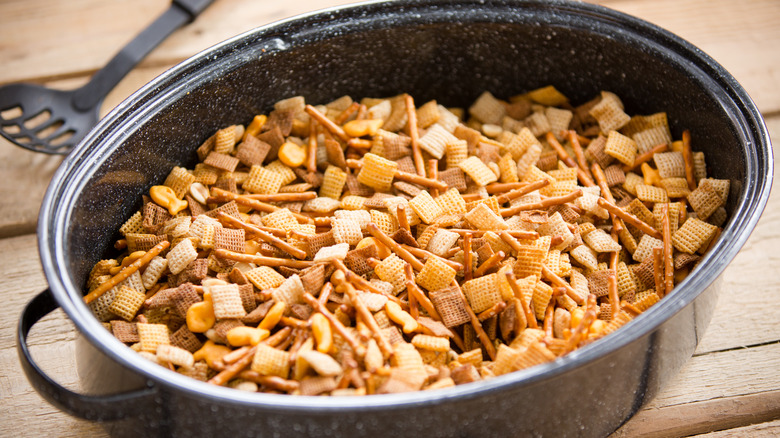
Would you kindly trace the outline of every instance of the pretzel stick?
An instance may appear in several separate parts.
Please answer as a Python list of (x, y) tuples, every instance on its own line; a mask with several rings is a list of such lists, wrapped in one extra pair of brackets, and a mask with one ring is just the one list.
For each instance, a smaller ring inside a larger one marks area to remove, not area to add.
[(494, 345), (487, 334), (484, 330), (477, 316), (474, 312), (463, 293), (456, 279), (452, 283), (457, 290), (464, 305), (464, 307), (469, 315), (473, 327), (480, 341), (491, 359), (491, 360), (495, 360), (496, 352)]
[(620, 305), (622, 311), (628, 313), (633, 317), (635, 317), (642, 313), (642, 311), (632, 304), (624, 301), (622, 301)]
[(291, 365), (295, 364), (300, 349), (307, 338), (308, 338), (309, 332), (308, 330), (296, 330), (295, 339), (289, 351), (289, 359), (288, 363)]
[(355, 113), (360, 108), (360, 103), (353, 101), (352, 104), (339, 114), (334, 121), (337, 125), (343, 125), (351, 115)]
[(462, 235), (471, 234), (472, 236), (479, 237), (485, 234), (486, 232), (491, 231), (498, 234), (504, 232), (508, 234), (513, 237), (520, 239), (529, 240), (537, 239), (540, 235), (534, 231), (512, 230), (482, 230), (460, 229), (453, 229), (451, 228), (446, 230)]
[(291, 393), (299, 389), (300, 385), (298, 381), (286, 379), (276, 376), (261, 375), (255, 371), (249, 370), (245, 370), (238, 374), (238, 377), (245, 380), (254, 382), (265, 387), (278, 391)]
[(585, 304), (584, 298), (579, 295), (576, 290), (564, 280), (557, 275), (553, 272), (546, 266), (542, 264), (542, 276), (557, 286), (564, 289), (566, 294), (579, 305)]
[[(403, 181), (421, 185), (423, 186), (440, 190), (446, 190), (448, 187), (446, 183), (423, 176), (396, 170), (393, 178)], [(359, 160), (351, 159), (346, 160), (347, 167), (354, 169), (361, 169), (363, 163)]]
[(485, 199), (482, 193), (464, 193), (466, 194), (461, 194), (461, 198), (462, 197), (464, 201), (469, 202), (477, 201), (478, 200)]
[(219, 221), (249, 231), (254, 235), (258, 236), (264, 241), (275, 246), (285, 252), (298, 259), (307, 259), (307, 253), (272, 235), (250, 224), (248, 224), (223, 212), (218, 212), (217, 214)]
[(430, 300), (420, 289), (416, 284), (413, 277), (413, 272), (411, 267), (407, 262), (404, 266), (407, 283), (407, 290), (410, 297), (413, 296), (418, 302), (428, 313), (433, 320), (442, 321), (441, 317), (436, 310), (433, 304)]
[(308, 104), (304, 107), (304, 111), (308, 114), (327, 130), (329, 132), (345, 142), (346, 142), (351, 138), (346, 133), (341, 126), (337, 125), (326, 116), (320, 112), (314, 107)]
[[(620, 311), (617, 277), (617, 268), (619, 260), (619, 251), (610, 252), (609, 267), (610, 273), (607, 279), (608, 293), (612, 312), (611, 319), (614, 319)], [(613, 227), (611, 234), (613, 241), (618, 242), (619, 237), (618, 235), (618, 231)]]
[(255, 255), (243, 254), (223, 249), (218, 249), (213, 252), (218, 257), (241, 262), (250, 263), (274, 267), (284, 266), (292, 268), (305, 268), (315, 265), (313, 261), (287, 259)]
[(145, 266), (155, 257), (170, 246), (170, 242), (164, 240), (156, 245), (139, 258), (130, 264), (108, 280), (100, 285), (94, 290), (83, 297), (85, 304), (90, 303), (101, 296), (115, 286), (126, 279), (140, 269)]
[[(594, 163), (591, 167), (592, 174), (600, 189), (603, 198), (614, 204), (615, 200), (610, 190), (603, 171), (598, 163)], [(613, 229), (617, 230), (618, 232), (624, 228), (624, 226), (620, 218), (613, 213), (609, 212), (611, 220), (613, 224)]]
[(530, 184), (523, 182), (512, 182), (510, 183), (491, 183), (485, 186), (485, 188), (488, 194), (506, 193), (507, 192), (525, 187)]
[(555, 150), (559, 157), (568, 167), (577, 169), (577, 175), (578, 179), (582, 184), (584, 186), (594, 186), (595, 184), (583, 169), (575, 162), (558, 141), (554, 134), (548, 131), (546, 134), (546, 139), (549, 145)]
[(331, 282), (329, 281), (325, 283), (324, 284), (317, 299), (322, 305), (325, 305), (328, 301), (330, 294), (333, 290), (334, 288)]
[(416, 295), (413, 290), (415, 287), (414, 280), (413, 271), (410, 264), (406, 263), (404, 265), (404, 269), (406, 276), (407, 296), (409, 307), (409, 313), (414, 320), (419, 320), (419, 308)]
[(586, 175), (592, 178), (582, 147), (577, 134), (574, 130), (567, 131), (568, 138), (570, 142), (578, 164), (580, 168), (584, 171)]
[(362, 358), (365, 354), (365, 349), (355, 338), (332, 313), (328, 310), (326, 306), (313, 297), (310, 293), (304, 291), (303, 297), (306, 302), (318, 312), (322, 314), (329, 322), (334, 330), (339, 333), (355, 352)]
[(632, 214), (615, 205), (615, 204), (603, 198), (598, 198), (598, 205), (621, 219), (625, 222), (634, 226), (646, 234), (661, 240), (662, 236), (656, 229)]
[(484, 321), (488, 319), (497, 315), (507, 307), (507, 303), (504, 301), (499, 301), (499, 302), (482, 312), (477, 316), (480, 321)]
[(410, 225), (408, 221), (408, 217), (406, 214), (405, 206), (399, 203), (397, 206), (397, 219), (400, 227), (411, 233)]
[(514, 273), (510, 271), (505, 274), (507, 281), (512, 289), (515, 297), (519, 300), (521, 304), (522, 310), (526, 318), (527, 326), (530, 328), (538, 328), (538, 326), (535, 315), (531, 310), (529, 304), (525, 300), (520, 289), (516, 278)]
[(508, 208), (502, 209), (500, 211), (502, 217), (506, 217), (513, 216), (522, 211), (537, 210), (543, 210), (549, 207), (570, 202), (582, 196), (583, 194), (582, 190), (578, 189), (567, 195), (555, 197), (549, 197), (537, 203), (524, 204)]
[[(258, 347), (254, 346), (247, 350), (245, 354), (241, 358), (225, 367), (222, 371), (209, 380), (208, 383), (220, 386), (224, 385), (232, 379), (251, 363)], [(292, 328), (286, 327), (280, 330), (272, 336), (260, 342), (262, 344), (267, 344), (273, 346), (280, 344), (291, 332)]]
[(418, 271), (423, 269), (423, 263), (421, 262), (405, 249), (379, 229), (375, 224), (369, 223), (367, 227), (366, 227), (369, 233), (405, 261), (411, 264), (414, 269)]
[[(428, 162), (428, 177), (434, 180), (438, 180), (438, 159), (429, 159)], [(433, 188), (431, 192), (432, 197), (436, 198), (439, 194), (439, 190), (437, 188)]]
[(664, 260), (665, 286), (664, 291), (665, 295), (671, 293), (674, 287), (674, 273), (671, 234), (669, 215), (669, 204), (667, 203), (663, 205), (662, 212), (663, 247), (664, 253)]
[[(212, 186), (211, 191), (212, 196), (207, 200), (211, 201), (212, 199), (219, 202), (228, 201), (234, 201), (239, 204), (244, 205), (258, 211), (271, 213), (275, 211), (283, 209), (283, 207), (279, 207), (249, 198), (243, 195), (239, 195), (229, 191), (220, 189)], [(300, 223), (313, 223), (314, 221), (308, 217), (297, 213), (291, 212), (291, 213)]]
[[(358, 275), (345, 266), (342, 261), (337, 259), (332, 262), (336, 268), (344, 274), (344, 278), (351, 283), (362, 290), (384, 296), (400, 305), (403, 307), (401, 300), (397, 297), (392, 295), (387, 295), (361, 276)], [(370, 258), (371, 261), (376, 259)]]
[(385, 356), (388, 357), (393, 354), (393, 349), (382, 334), (381, 330), (372, 313), (368, 309), (363, 301), (358, 298), (354, 287), (350, 282), (345, 282), (345, 292), (350, 298), (358, 313), (363, 321), (374, 334), (374, 338)]
[(463, 239), (464, 263), (464, 280), (468, 281), (472, 279), (472, 267), (473, 267), (471, 247), (471, 242), (472, 234), (467, 234), (462, 237)]
[(502, 204), (527, 194), (545, 187), (549, 185), (550, 181), (547, 179), (542, 179), (515, 189), (498, 196), (497, 200), (499, 204)]
[(318, 197), (317, 192), (309, 191), (304, 192), (292, 193), (262, 194), (249, 194), (241, 195), (247, 198), (263, 202), (293, 202), (310, 200)]
[[(553, 321), (555, 305), (555, 299), (552, 297), (545, 310), (542, 327), (545, 333), (545, 338), (553, 338)], [(556, 293), (557, 291), (553, 292)]]
[(367, 106), (363, 104), (360, 104), (358, 111), (358, 112), (355, 119), (357, 120), (361, 120), (366, 118), (367, 112)]
[[(596, 317), (597, 313), (595, 309), (595, 296), (590, 294), (588, 298), (588, 306), (580, 322), (566, 343), (561, 356), (567, 354), (576, 348), (579, 344), (583, 335), (585, 335)], [(591, 305), (591, 301), (594, 305)]]
[(490, 270), (495, 267), (505, 258), (506, 254), (502, 251), (497, 251), (499, 252), (494, 253), (486, 260), (475, 270), (473, 275), (476, 277), (480, 277)]
[(318, 143), (317, 140), (317, 126), (316, 122), (314, 118), (310, 118), (309, 125), (309, 136), (307, 146), (307, 158), (306, 163), (307, 171), (310, 175), (314, 174), (317, 170), (316, 163), (316, 155)]
[(305, 321), (292, 317), (282, 316), (280, 320), (279, 324), (284, 326), (289, 327), (296, 329), (305, 329), (309, 328), (309, 322)]
[(413, 160), (415, 165), (416, 171), (419, 176), (426, 177), (424, 163), (419, 143), (419, 134), (417, 126), (417, 117), (415, 104), (412, 96), (405, 93), (404, 98), (407, 116), (407, 124), (411, 141), (411, 145)]
[(657, 295), (662, 298), (664, 295), (665, 286), (664, 283), (664, 269), (663, 252), (663, 248), (653, 248), (653, 256), (654, 276), (655, 290)]
[(400, 244), (400, 246), (410, 252), (413, 256), (421, 258), (426, 260), (430, 257), (435, 257), (439, 259), (443, 262), (457, 271), (464, 270), (464, 265), (455, 261), (446, 259), (421, 248), (417, 248), (410, 246), (406, 244)]
[(662, 143), (639, 155), (635, 159), (633, 165), (624, 165), (623, 168), (624, 172), (630, 172), (641, 166), (642, 164), (651, 160), (654, 154), (659, 153), (665, 152), (668, 150), (668, 146), (666, 143)]
[(696, 189), (696, 183), (693, 159), (691, 147), (691, 142), (690, 131), (686, 129), (682, 134), (682, 141), (683, 145), (682, 152), (684, 163), (686, 178), (689, 189), (692, 191)]

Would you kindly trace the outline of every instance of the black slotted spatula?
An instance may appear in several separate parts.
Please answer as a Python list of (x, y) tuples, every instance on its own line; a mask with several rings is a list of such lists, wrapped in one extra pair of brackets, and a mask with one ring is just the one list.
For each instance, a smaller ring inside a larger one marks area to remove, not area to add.
[(194, 20), (214, 0), (174, 0), (169, 8), (122, 49), (82, 87), (74, 90), (56, 90), (32, 84), (11, 84), (0, 88), (0, 135), (19, 146), (30, 150), (51, 154), (67, 154), (99, 120), (99, 109), (104, 98), (132, 68), (176, 29)]

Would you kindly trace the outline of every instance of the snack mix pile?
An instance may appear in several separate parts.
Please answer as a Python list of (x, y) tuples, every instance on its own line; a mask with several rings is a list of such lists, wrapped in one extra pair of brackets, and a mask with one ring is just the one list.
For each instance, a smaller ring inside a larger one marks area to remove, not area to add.
[(235, 125), (220, 129), (196, 150), (200, 161), (193, 169), (174, 167), (162, 185), (151, 187), (141, 209), (121, 226), (120, 257), (98, 261), (89, 276), (85, 301), (117, 339), (155, 363), (196, 379), (248, 391), (305, 395), (364, 395), (444, 388), (489, 378), (555, 360), (620, 328), (672, 291), (720, 236), (730, 181), (707, 178), (704, 153), (691, 151), (689, 132), (674, 142), (664, 113), (631, 117), (616, 94), (605, 92), (576, 108), (551, 85), (504, 101), (485, 91), (468, 109), (446, 108), (433, 100), (417, 107), (411, 95), (355, 101), (348, 96), (314, 107), (298, 96), (277, 102), (267, 115), (257, 115), (247, 126)]

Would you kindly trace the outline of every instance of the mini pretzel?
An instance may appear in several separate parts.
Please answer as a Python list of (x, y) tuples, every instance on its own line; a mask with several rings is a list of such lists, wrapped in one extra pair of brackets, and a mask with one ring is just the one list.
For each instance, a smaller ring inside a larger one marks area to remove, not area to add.
[(497, 251), (499, 252), (494, 253), (477, 268), (473, 275), (476, 277), (480, 277), (495, 267), (505, 258), (506, 254), (502, 251)]
[(663, 236), (656, 229), (632, 214), (615, 205), (615, 204), (603, 198), (598, 198), (598, 205), (626, 222), (634, 226), (646, 234), (651, 236), (660, 240)]
[(636, 157), (633, 164), (629, 166), (624, 164), (623, 168), (624, 172), (628, 173), (636, 169), (645, 163), (651, 160), (656, 153), (660, 153), (668, 151), (668, 146), (666, 143), (662, 143), (653, 147), (653, 148), (641, 154)]
[(541, 210), (557, 205), (568, 203), (582, 196), (584, 194), (580, 188), (566, 195), (555, 197), (549, 197), (539, 202), (535, 203), (516, 205), (518, 206), (502, 209), (500, 211), (502, 217), (506, 217), (513, 216), (522, 211)]
[(283, 266), (293, 268), (306, 268), (314, 265), (316, 262), (303, 260), (297, 260), (278, 258), (256, 255), (243, 254), (223, 249), (218, 249), (213, 252), (217, 257), (242, 262), (274, 267), (278, 267)]
[(396, 242), (379, 229), (375, 224), (371, 223), (366, 228), (372, 236), (378, 239), (383, 244), (405, 261), (411, 264), (414, 269), (418, 271), (422, 270), (423, 264), (407, 250), (403, 248)]
[(568, 130), (567, 134), (576, 158), (579, 167), (586, 175), (592, 179), (583, 150), (581, 145), (580, 138), (574, 130)]
[(453, 280), (453, 285), (457, 290), (464, 304), (465, 309), (469, 315), (473, 327), (476, 333), (478, 338), (488, 354), (491, 360), (495, 360), (496, 352), (494, 345), (487, 334), (484, 330), (477, 316), (474, 312), (463, 293), (457, 280)]
[(550, 184), (550, 180), (546, 179), (542, 179), (523, 186), (524, 187), (519, 187), (503, 194), (497, 197), (498, 204), (502, 204), (508, 202), (519, 197), (523, 196), (536, 190), (542, 189)]
[[(244, 205), (258, 211), (270, 213), (282, 209), (282, 207), (279, 207), (249, 198), (245, 195), (239, 195), (229, 191), (220, 189), (216, 187), (211, 188), (212, 197), (207, 200), (212, 201), (223, 202), (234, 201), (239, 204)], [(312, 219), (304, 215), (292, 212), (292, 214), (300, 223), (315, 223)]]
[(690, 141), (690, 130), (685, 130), (682, 134), (682, 139), (683, 147), (682, 151), (684, 163), (686, 179), (688, 184), (689, 190), (693, 191), (697, 187), (692, 153)]
[(259, 237), (264, 241), (275, 246), (285, 252), (298, 259), (306, 259), (307, 255), (306, 251), (294, 247), (285, 241), (278, 238), (266, 232), (255, 226), (239, 220), (223, 212), (218, 212), (217, 215), (220, 222), (239, 228), (243, 229)]
[(594, 183), (584, 170), (575, 162), (558, 141), (553, 133), (548, 131), (545, 137), (549, 145), (555, 150), (559, 157), (568, 167), (577, 169), (577, 176), (579, 181), (585, 186), (591, 186), (595, 185)]
[(337, 125), (326, 116), (320, 112), (314, 107), (307, 104), (303, 110), (319, 123), (329, 132), (345, 142), (349, 141), (350, 137), (346, 133), (341, 126)]
[(425, 177), (425, 170), (424, 163), (419, 142), (419, 134), (417, 126), (417, 120), (416, 109), (412, 95), (405, 94), (404, 99), (407, 116), (407, 124), (411, 143), (412, 155), (417, 174), (422, 177)]
[(159, 243), (149, 250), (143, 256), (136, 260), (91, 292), (83, 297), (86, 305), (98, 298), (118, 284), (125, 280), (137, 271), (148, 264), (155, 257), (170, 246), (170, 242), (166, 240)]
[(472, 261), (471, 242), (472, 234), (465, 234), (463, 237), (464, 264), (464, 280), (468, 281), (472, 279)]
[(510, 272), (506, 272), (506, 278), (516, 298), (520, 301), (522, 308), (524, 314), (529, 328), (538, 328), (538, 326), (535, 315), (530, 308), (529, 304), (523, 297), (519, 287), (515, 276), (513, 272), (509, 271)]
[(566, 294), (579, 305), (585, 304), (585, 300), (564, 280), (557, 275), (544, 265), (542, 265), (542, 276), (547, 279), (555, 285), (559, 287), (564, 289)]
[(317, 198), (317, 193), (312, 191), (305, 191), (307, 192), (291, 193), (263, 194), (250, 194), (242, 195), (248, 198), (263, 202), (293, 202), (310, 200)]
[(662, 210), (663, 249), (664, 253), (664, 295), (671, 293), (674, 286), (674, 273), (672, 247), (671, 236), (671, 230), (669, 216), (669, 203), (663, 205)]

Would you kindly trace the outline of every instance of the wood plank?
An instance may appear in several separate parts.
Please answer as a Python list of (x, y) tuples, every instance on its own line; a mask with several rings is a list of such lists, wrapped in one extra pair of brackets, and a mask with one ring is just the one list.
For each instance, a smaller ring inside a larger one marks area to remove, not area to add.
[[(780, 414), (780, 390), (777, 390), (742, 396), (721, 398), (713, 400), (666, 407), (644, 409), (610, 437), (619, 438), (641, 436), (646, 438), (679, 437), (695, 434), (706, 434), (697, 436), (704, 437), (747, 436), (749, 431), (754, 436), (775, 436), (780, 430), (780, 424), (770, 424), (758, 429), (748, 425), (777, 418)], [(709, 433), (715, 431), (721, 432)]]
[(777, 420), (764, 423), (755, 424), (748, 426), (698, 435), (695, 435), (695, 438), (728, 438), (736, 436), (750, 436), (754, 438), (772, 438), (780, 436), (780, 420)]
[(654, 1), (636, 0), (603, 0), (598, 2), (609, 7), (643, 19), (671, 31), (697, 46), (726, 68), (746, 89), (763, 113), (773, 113), (780, 110), (780, 89), (777, 85), (780, 74), (776, 45), (780, 40), (780, 28), (777, 24), (780, 17), (780, 2), (773, 0), (752, 0), (748, 2), (734, 2), (730, 0), (658, 0)]
[[(89, 75), (101, 67), (124, 45), (150, 23), (170, 5), (170, 0), (78, 0), (66, 2), (47, 0), (14, 0), (0, 2), (0, 28), (3, 32), (4, 44), (0, 45), (0, 59), (4, 59), (4, 68), (0, 70), (0, 84), (25, 80), (43, 81), (64, 76)], [(206, 48), (249, 29), (301, 13), (335, 5), (351, 3), (353, 0), (302, 0), (283, 2), (271, 0), (217, 0), (192, 23), (173, 34), (143, 61), (142, 66), (165, 66), (172, 65)], [(77, 25), (79, 32), (71, 31)]]

